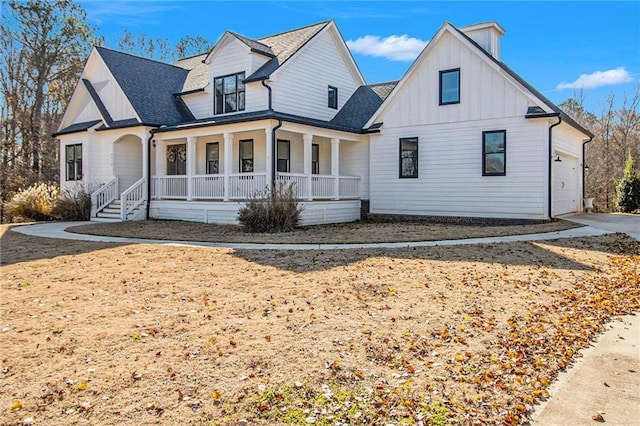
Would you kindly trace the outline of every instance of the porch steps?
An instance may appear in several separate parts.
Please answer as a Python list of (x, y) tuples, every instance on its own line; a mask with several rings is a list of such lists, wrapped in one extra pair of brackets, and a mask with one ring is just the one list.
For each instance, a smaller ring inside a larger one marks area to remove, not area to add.
[(121, 210), (121, 201), (118, 199), (112, 202), (106, 207), (101, 211), (97, 213), (96, 217), (95, 217), (90, 220), (97, 222), (121, 222), (120, 212)]

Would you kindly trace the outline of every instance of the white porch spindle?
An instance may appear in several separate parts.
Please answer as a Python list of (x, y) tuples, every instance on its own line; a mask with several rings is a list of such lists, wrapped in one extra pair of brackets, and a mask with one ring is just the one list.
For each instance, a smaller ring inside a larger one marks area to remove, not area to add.
[(312, 148), (313, 134), (304, 134), (303, 137), (304, 145), (303, 149), (304, 165), (304, 174), (306, 178), (305, 182), (306, 188), (297, 189), (307, 196), (304, 198), (307, 200), (313, 200), (312, 173)]
[(187, 200), (189, 201), (193, 199), (193, 176), (195, 173), (196, 142), (196, 137), (187, 137), (186, 169), (187, 177)]
[(155, 187), (155, 192), (151, 195), (158, 196), (160, 195), (159, 189), (160, 187), (160, 182), (158, 178), (162, 177), (166, 174), (165, 165), (166, 167), (165, 156), (165, 140), (156, 140), (155, 158), (156, 164), (156, 168), (155, 173), (157, 181), (157, 185)]
[(266, 150), (265, 161), (266, 181), (267, 179), (266, 185), (267, 191), (270, 192), (272, 188), (273, 166), (273, 136), (271, 127), (267, 127), (265, 130), (265, 136), (266, 144), (265, 142)]
[(224, 189), (223, 196), (223, 201), (229, 201), (230, 197), (230, 181), (229, 177), (232, 172), (232, 164), (233, 134), (229, 133), (223, 133), (224, 153), (223, 174), (224, 178), (223, 189)]
[(340, 186), (339, 185), (339, 145), (340, 141), (336, 138), (331, 138), (331, 174), (334, 179), (333, 192), (333, 199), (338, 200), (340, 195), (339, 190)]

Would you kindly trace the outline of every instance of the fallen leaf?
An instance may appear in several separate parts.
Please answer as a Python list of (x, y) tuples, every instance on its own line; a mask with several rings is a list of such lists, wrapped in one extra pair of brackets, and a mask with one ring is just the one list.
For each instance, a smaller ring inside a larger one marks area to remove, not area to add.
[(592, 420), (599, 422), (604, 422), (604, 418), (603, 417), (600, 413), (597, 413), (592, 416)]
[(22, 408), (23, 406), (23, 405), (22, 401), (21, 401), (17, 400), (19, 401), (14, 401), (11, 406), (11, 410), (18, 410)]

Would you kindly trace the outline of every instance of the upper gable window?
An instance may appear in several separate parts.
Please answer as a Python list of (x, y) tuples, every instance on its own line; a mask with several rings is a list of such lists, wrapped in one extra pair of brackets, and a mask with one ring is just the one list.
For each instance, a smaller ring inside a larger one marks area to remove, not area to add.
[(337, 109), (338, 107), (338, 88), (333, 86), (328, 86), (328, 107), (333, 109)]
[(245, 72), (214, 78), (215, 104), (215, 114), (220, 114), (246, 110), (245, 109), (245, 84), (244, 86)]
[(439, 88), (440, 97), (439, 101), (440, 105), (455, 104), (460, 102), (460, 68), (442, 71), (439, 72)]

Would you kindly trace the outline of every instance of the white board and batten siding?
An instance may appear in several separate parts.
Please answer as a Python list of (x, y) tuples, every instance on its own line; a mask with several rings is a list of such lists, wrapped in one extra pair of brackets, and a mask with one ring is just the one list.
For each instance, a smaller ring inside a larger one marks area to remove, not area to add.
[[(370, 176), (371, 180), (370, 209), (371, 213), (390, 214), (545, 219), (547, 122), (525, 120), (526, 109), (532, 105), (532, 98), (513, 83), (502, 70), (490, 64), (484, 55), (472, 49), (451, 34), (445, 33), (384, 110), (378, 120), (384, 123), (381, 134), (371, 136)], [(482, 176), (482, 131), (506, 130), (506, 176)], [(418, 137), (419, 178), (399, 178), (399, 138)], [(460, 68), (460, 104), (439, 105), (439, 71)]]
[[(292, 58), (279, 69), (271, 82), (273, 90), (273, 108), (277, 111), (322, 120), (331, 120), (340, 109), (362, 83), (351, 70), (340, 51), (338, 43), (342, 43), (335, 35), (331, 28), (330, 31), (324, 31), (317, 35)], [(338, 109), (328, 108), (328, 86), (338, 87)]]

